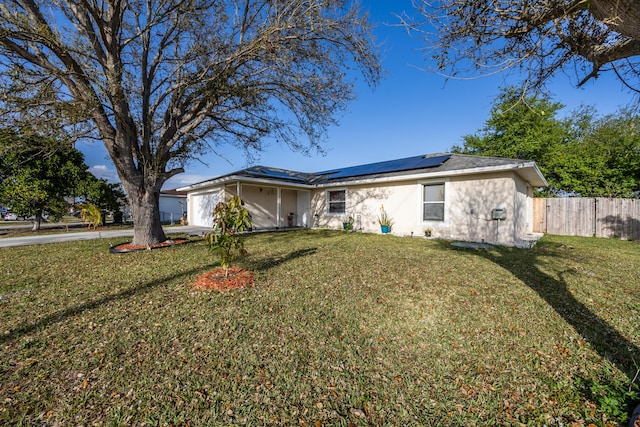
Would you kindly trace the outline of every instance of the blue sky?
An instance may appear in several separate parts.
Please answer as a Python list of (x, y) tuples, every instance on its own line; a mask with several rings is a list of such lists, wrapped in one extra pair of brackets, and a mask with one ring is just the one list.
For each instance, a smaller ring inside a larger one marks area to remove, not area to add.
[[(461, 145), (463, 136), (478, 132), (488, 118), (490, 109), (502, 86), (519, 83), (520, 77), (514, 73), (476, 79), (452, 80), (424, 71), (426, 66), (423, 54), (418, 49), (424, 45), (418, 40), (410, 38), (402, 28), (386, 25), (398, 22), (393, 13), (412, 12), (410, 0), (363, 2), (364, 6), (369, 8), (372, 20), (378, 24), (376, 34), (381, 45), (383, 64), (386, 75), (374, 91), (360, 80), (356, 84), (357, 98), (339, 117), (339, 126), (329, 128), (325, 145), (326, 155), (305, 156), (277, 143), (268, 144), (265, 151), (255, 156), (257, 160), (249, 165), (243, 152), (231, 146), (218, 149), (223, 158), (213, 154), (188, 164), (184, 173), (173, 178), (165, 184), (164, 189), (175, 188), (218, 176), (256, 164), (308, 172), (314, 172), (341, 167), (446, 151), (454, 145)], [(548, 86), (554, 100), (567, 106), (559, 114), (566, 115), (582, 104), (595, 106), (599, 114), (609, 114), (634, 101), (633, 97), (611, 73), (605, 73), (596, 80), (588, 82), (583, 88), (575, 88), (576, 76), (558, 75)], [(117, 181), (115, 169), (106, 152), (99, 142), (78, 144), (94, 174), (112, 181)]]

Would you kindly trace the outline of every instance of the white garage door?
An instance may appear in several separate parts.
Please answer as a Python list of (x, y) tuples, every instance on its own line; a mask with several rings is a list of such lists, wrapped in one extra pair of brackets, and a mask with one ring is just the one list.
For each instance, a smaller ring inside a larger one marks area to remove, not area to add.
[(213, 223), (212, 215), (216, 204), (220, 201), (219, 190), (214, 190), (216, 191), (190, 195), (191, 220), (191, 224), (198, 226), (212, 227)]

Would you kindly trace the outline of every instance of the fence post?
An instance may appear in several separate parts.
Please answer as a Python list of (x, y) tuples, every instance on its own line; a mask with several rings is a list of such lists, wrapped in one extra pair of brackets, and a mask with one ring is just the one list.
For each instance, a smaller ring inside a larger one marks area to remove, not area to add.
[(546, 199), (545, 200), (545, 218), (544, 231), (546, 235), (548, 232), (549, 213), (551, 208), (550, 203), (548, 198)]
[(593, 214), (593, 232), (592, 236), (597, 238), (597, 233), (598, 213), (598, 208), (597, 210), (598, 204), (598, 200), (597, 198), (593, 198), (594, 211)]

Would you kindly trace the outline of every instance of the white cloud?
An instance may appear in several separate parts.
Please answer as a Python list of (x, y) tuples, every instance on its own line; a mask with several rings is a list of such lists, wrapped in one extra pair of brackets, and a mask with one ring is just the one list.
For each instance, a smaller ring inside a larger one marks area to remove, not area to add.
[(99, 179), (103, 178), (110, 183), (115, 183), (120, 182), (119, 178), (115, 170), (116, 169), (112, 169), (105, 165), (94, 165), (89, 168), (90, 172)]
[(178, 188), (190, 185), (195, 183), (204, 181), (213, 177), (212, 175), (206, 175), (208, 176), (196, 174), (182, 173), (175, 176), (170, 179), (163, 185), (163, 189), (165, 190)]
[[(188, 173), (183, 173), (175, 176), (169, 180), (163, 185), (163, 189), (165, 190), (178, 188), (186, 186), (212, 178), (211, 175), (192, 174)], [(90, 167), (89, 169), (92, 174), (98, 178), (103, 178), (112, 183), (120, 182), (120, 180), (115, 169), (103, 164), (99, 164)]]

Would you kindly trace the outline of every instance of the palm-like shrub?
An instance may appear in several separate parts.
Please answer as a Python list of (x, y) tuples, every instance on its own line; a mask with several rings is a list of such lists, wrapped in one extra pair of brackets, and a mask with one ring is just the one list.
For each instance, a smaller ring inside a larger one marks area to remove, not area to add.
[(98, 226), (102, 224), (102, 214), (99, 208), (92, 204), (89, 203), (80, 205), (79, 206), (81, 210), (81, 217), (85, 223), (88, 223), (88, 228), (94, 227), (94, 230)]

